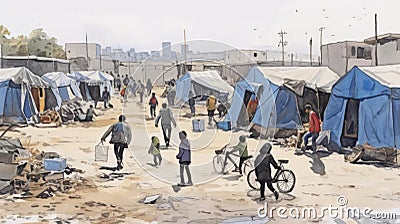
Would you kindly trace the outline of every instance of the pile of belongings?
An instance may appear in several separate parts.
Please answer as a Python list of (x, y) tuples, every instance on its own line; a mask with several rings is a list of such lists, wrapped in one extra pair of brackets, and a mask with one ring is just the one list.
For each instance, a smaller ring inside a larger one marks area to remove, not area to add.
[(346, 162), (355, 163), (356, 163), (360, 160), (370, 162), (381, 162), (381, 163), (389, 165), (400, 164), (399, 158), (399, 151), (393, 148), (387, 147), (379, 148), (375, 148), (367, 143), (366, 143), (362, 145), (357, 145), (356, 147), (352, 148), (352, 153), (344, 156)]
[(63, 123), (78, 121), (82, 121), (86, 119), (86, 115), (85, 112), (86, 106), (82, 101), (78, 100), (74, 99), (76, 100), (71, 100), (63, 102), (61, 106), (61, 119)]
[(273, 139), (273, 144), (276, 145), (280, 145), (280, 147), (287, 148), (296, 148), (297, 146), (297, 137), (295, 136), (290, 136), (286, 138), (281, 138), (274, 140)]
[[(51, 110), (47, 110), (40, 114), (40, 124), (56, 126), (55, 127), (61, 126), (62, 122), (61, 116), (60, 115), (57, 111)], [(36, 125), (39, 126), (41, 125)]]
[(0, 138), (0, 195), (10, 195), (6, 198), (10, 200), (35, 197), (40, 198), (46, 198), (51, 197), (59, 193), (72, 193), (78, 190), (91, 188), (95, 188), (95, 185), (80, 175), (84, 171), (66, 166), (59, 170), (54, 170), (46, 169), (45, 161), (48, 159), (60, 158), (60, 155), (54, 152), (40, 152), (37, 150), (33, 150), (24, 148), (19, 139), (13, 138)]

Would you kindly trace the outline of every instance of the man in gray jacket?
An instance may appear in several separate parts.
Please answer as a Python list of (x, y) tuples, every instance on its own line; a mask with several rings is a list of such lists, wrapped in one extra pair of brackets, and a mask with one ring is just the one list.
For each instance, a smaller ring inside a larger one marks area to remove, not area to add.
[(120, 115), (119, 118), (119, 122), (113, 125), (106, 131), (101, 139), (102, 142), (106, 141), (106, 139), (111, 133), (111, 137), (110, 144), (114, 144), (114, 151), (117, 161), (117, 169), (120, 170), (123, 168), (122, 164), (124, 148), (128, 148), (132, 138), (131, 130), (127, 123), (125, 122), (126, 118), (124, 115)]
[(164, 137), (164, 141), (165, 141), (167, 147), (169, 146), (172, 129), (171, 122), (176, 128), (176, 122), (174, 118), (173, 114), (170, 108), (168, 108), (166, 103), (163, 103), (162, 105), (162, 109), (160, 109), (159, 113), (155, 121), (155, 127), (158, 127), (159, 120), (161, 119), (161, 125)]

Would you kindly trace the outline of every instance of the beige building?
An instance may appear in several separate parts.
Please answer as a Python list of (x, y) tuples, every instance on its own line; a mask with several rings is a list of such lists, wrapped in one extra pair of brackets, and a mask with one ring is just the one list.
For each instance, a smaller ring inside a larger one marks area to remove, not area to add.
[(355, 66), (373, 66), (372, 53), (372, 46), (363, 42), (351, 41), (345, 41), (343, 42), (332, 43), (322, 46), (322, 65), (327, 66), (342, 77), (344, 75)]

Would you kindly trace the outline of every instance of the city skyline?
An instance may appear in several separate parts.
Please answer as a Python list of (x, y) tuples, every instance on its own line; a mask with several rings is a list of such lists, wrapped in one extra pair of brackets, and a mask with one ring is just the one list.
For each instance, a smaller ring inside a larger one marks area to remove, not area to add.
[[(363, 40), (374, 35), (374, 14), (378, 12), (379, 26), (379, 33), (396, 32), (397, 24), (392, 18), (397, 15), (396, 8), (389, 5), (393, 0), (387, 1), (383, 4), (369, 0), (353, 2), (341, 1), (322, 2), (313, 0), (301, 1), (289, 0), (277, 5), (269, 1), (253, 1), (246, 5), (225, 1), (212, 2), (207, 0), (200, 4), (192, 4), (196, 10), (184, 12), (189, 3), (179, 0), (153, 3), (149, 2), (142, 2), (138, 3), (122, 0), (114, 2), (115, 6), (100, 2), (72, 0), (60, 7), (49, 0), (43, 0), (40, 5), (36, 2), (25, 2), (23, 7), (18, 6), (16, 2), (9, 2), (1, 4), (4, 9), (0, 17), (0, 22), (11, 30), (12, 35), (28, 35), (31, 30), (39, 27), (43, 28), (49, 35), (57, 38), (60, 45), (70, 42), (84, 42), (86, 33), (90, 42), (98, 43), (105, 47), (128, 49), (135, 48), (138, 52), (143, 51), (161, 50), (160, 42), (168, 41), (174, 44), (183, 42), (183, 29), (187, 30), (187, 40), (211, 40), (224, 43), (235, 48), (248, 49), (279, 50), (278, 44), (279, 40), (278, 32), (282, 30), (287, 32), (286, 39), (288, 43), (287, 50), (292, 52), (303, 53), (309, 52), (309, 39), (313, 38), (314, 42), (313, 53), (317, 54), (319, 50), (319, 27), (327, 27), (323, 32), (323, 43), (335, 42), (345, 40)], [(32, 11), (37, 13), (33, 18), (26, 16), (22, 19), (20, 15), (30, 15)], [(15, 12), (14, 8), (18, 8), (18, 13)]]

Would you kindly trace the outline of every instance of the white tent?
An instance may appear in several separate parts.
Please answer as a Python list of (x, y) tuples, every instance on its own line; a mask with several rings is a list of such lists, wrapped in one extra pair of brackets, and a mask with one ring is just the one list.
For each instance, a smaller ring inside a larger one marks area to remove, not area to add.
[(114, 79), (111, 75), (97, 71), (81, 71), (77, 73), (79, 73), (83, 76), (89, 79), (86, 82), (90, 85), (99, 85), (100, 87), (100, 92), (101, 94), (106, 86), (111, 95), (113, 95), (113, 89), (111, 83)]
[(51, 72), (53, 73), (48, 73), (42, 76), (42, 79), (48, 82), (53, 87), (51, 88), (57, 89), (58, 93), (63, 101), (70, 100), (76, 97), (82, 99), (82, 96), (78, 85), (76, 81), (68, 76), (62, 72)]
[(214, 95), (218, 96), (219, 93), (228, 93), (228, 97), (232, 97), (234, 90), (235, 89), (222, 79), (218, 72), (213, 70), (208, 71), (198, 72), (189, 72), (176, 81), (176, 92), (175, 101), (179, 103), (187, 102), (189, 98), (189, 92), (192, 91), (194, 95), (208, 95), (210, 91)]

